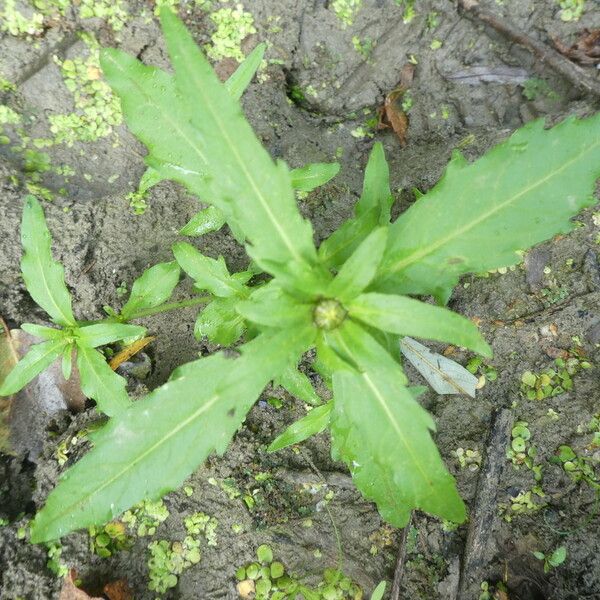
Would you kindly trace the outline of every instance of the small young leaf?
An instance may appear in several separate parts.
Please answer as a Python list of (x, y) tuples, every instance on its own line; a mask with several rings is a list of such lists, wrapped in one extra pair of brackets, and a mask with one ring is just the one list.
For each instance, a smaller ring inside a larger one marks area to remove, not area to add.
[(293, 423), (268, 446), (267, 452), (274, 452), (281, 449), (301, 442), (323, 431), (329, 425), (330, 415), (334, 403), (330, 401), (325, 404), (314, 408), (304, 417)]
[(364, 339), (367, 334), (349, 320), (326, 336), (358, 369), (339, 371), (333, 374), (334, 397), (334, 409), (331, 416), (332, 448), (334, 458), (342, 458), (349, 468), (356, 486), (368, 498), (375, 501), (383, 518), (394, 526), (401, 527), (405, 526), (413, 509), (418, 508), (442, 518), (456, 522), (463, 522), (466, 515), (464, 505), (431, 437), (429, 431), (434, 429), (434, 422), (428, 414), (414, 399), (404, 384), (406, 380), (399, 365), (393, 361), (393, 368), (378, 362), (374, 355), (365, 355), (362, 350), (372, 343)]
[(154, 498), (180, 486), (184, 480), (212, 451), (222, 454), (251, 406), (267, 383), (290, 362), (296, 362), (312, 343), (314, 333), (306, 328), (269, 335), (264, 334), (239, 349), (242, 356), (232, 359), (220, 354), (201, 359), (177, 369), (170, 380), (143, 399), (136, 402), (94, 435), (95, 447), (66, 473), (32, 523), (31, 540), (35, 543), (56, 539), (75, 529), (109, 521), (143, 498)]
[(217, 298), (208, 304), (199, 314), (195, 323), (194, 334), (197, 340), (201, 340), (205, 336), (210, 342), (225, 346), (229, 346), (238, 341), (246, 329), (244, 320), (235, 309), (239, 300), (233, 296), (232, 298)]
[(65, 339), (59, 338), (34, 345), (29, 351), (12, 369), (8, 374), (0, 387), (0, 396), (9, 396), (19, 391), (40, 373), (44, 370), (57, 358), (62, 355), (64, 347), (68, 343)]
[(74, 346), (75, 345), (71, 343), (64, 347), (62, 358), (62, 362), (61, 366), (62, 370), (62, 374), (66, 382), (70, 379), (72, 371), (72, 357)]
[(488, 357), (492, 354), (490, 348), (481, 335), (475, 324), (458, 314), (444, 308), (430, 305), (408, 297), (373, 293), (368, 293), (355, 298), (348, 306), (349, 314), (373, 327), (396, 334), (413, 336), (450, 343), (465, 347)]
[(371, 596), (370, 600), (382, 600), (386, 589), (386, 581), (381, 581), (377, 586), (373, 592)]
[(48, 340), (62, 338), (66, 335), (64, 330), (28, 323), (24, 323), (19, 327), (26, 332), (36, 337)]
[(384, 151), (383, 146), (380, 142), (376, 142), (371, 152), (366, 166), (362, 193), (360, 198), (355, 207), (355, 216), (360, 217), (373, 208), (379, 209), (379, 224), (383, 226), (388, 225), (390, 221), (390, 212), (394, 199), (391, 193), (389, 183), (389, 170)]
[(173, 249), (174, 256), (181, 267), (195, 282), (195, 287), (200, 290), (206, 290), (215, 296), (224, 298), (236, 296), (243, 297), (247, 295), (243, 285), (234, 279), (230, 274), (222, 257), (216, 260), (202, 254), (189, 243), (182, 242), (174, 244)]
[(302, 167), (291, 170), (290, 174), (292, 187), (298, 191), (309, 192), (318, 187), (323, 185), (336, 176), (340, 169), (339, 163), (312, 163)]
[(544, 553), (539, 551), (535, 551), (531, 553), (539, 560), (543, 560), (546, 558)]
[(552, 567), (556, 567), (562, 564), (565, 560), (567, 556), (567, 550), (565, 546), (561, 546), (556, 548), (548, 560), (548, 561)]
[(520, 261), (517, 251), (526, 249), (559, 233), (566, 233), (575, 227), (569, 219), (583, 208), (594, 203), (593, 191), (600, 172), (600, 114), (584, 119), (569, 118), (547, 131), (542, 120), (535, 121), (518, 130), (507, 140), (470, 165), (458, 153), (453, 158), (439, 183), (398, 218), (390, 228), (389, 244), (372, 290), (400, 294), (433, 294), (441, 303), (446, 301), (461, 275), (471, 272), (482, 272), (511, 265)]
[(200, 211), (180, 230), (179, 234), (191, 237), (196, 237), (204, 235), (211, 232), (219, 230), (226, 222), (223, 213), (217, 208), (213, 206), (209, 206), (209, 207)]
[(179, 280), (180, 270), (176, 262), (172, 261), (167, 263), (160, 263), (145, 270), (141, 276), (134, 281), (128, 301), (122, 309), (120, 314), (123, 319), (127, 320), (131, 318), (137, 311), (158, 306), (166, 301), (171, 295)]
[(156, 170), (151, 167), (148, 167), (143, 174), (138, 185), (138, 192), (143, 194), (163, 180), (162, 176)]
[(88, 397), (96, 401), (98, 410), (110, 417), (114, 416), (124, 411), (131, 403), (126, 391), (126, 380), (115, 373), (109, 366), (100, 352), (86, 345), (78, 344), (77, 351), (77, 364), (83, 393)]
[(387, 228), (382, 227), (373, 231), (357, 248), (354, 252), (342, 266), (339, 272), (327, 290), (327, 295), (345, 302), (354, 298), (368, 286), (374, 277), (384, 252), (387, 239)]
[(146, 328), (140, 326), (117, 323), (104, 322), (82, 327), (77, 330), (78, 344), (84, 345), (93, 348), (104, 345), (113, 343), (117, 341), (132, 337), (144, 336), (146, 332)]
[(431, 351), (426, 347), (409, 337), (404, 337), (401, 341), (400, 348), (403, 355), (421, 374), (438, 394), (465, 394), (474, 398), (478, 379), (458, 363), (446, 357)]
[(260, 66), (267, 46), (264, 42), (257, 45), (237, 68), (235, 72), (228, 78), (224, 85), (233, 99), (239, 100), (250, 83), (256, 72)]
[(312, 323), (312, 317), (313, 305), (301, 302), (283, 291), (275, 281), (255, 290), (247, 301), (239, 302), (236, 306), (237, 312), (249, 321), (268, 327), (292, 327), (299, 323)]
[(64, 269), (61, 264), (53, 260), (51, 252), (51, 238), (41, 205), (34, 196), (28, 195), (25, 199), (22, 220), (21, 236), (24, 253), (21, 263), (22, 275), (29, 293), (35, 302), (49, 314), (53, 321), (60, 325), (67, 326), (74, 326), (76, 322), (72, 312), (71, 297), (64, 280)]
[(362, 194), (354, 209), (354, 217), (347, 221), (326, 240), (322, 243), (319, 249), (319, 256), (324, 263), (332, 267), (338, 267), (345, 262), (358, 246), (375, 227), (388, 225), (390, 221), (390, 211), (394, 200), (389, 188), (389, 172), (382, 144), (377, 142), (372, 149), (366, 168)]
[(321, 400), (314, 389), (310, 380), (305, 374), (300, 371), (293, 365), (289, 365), (282, 373), (281, 375), (274, 380), (275, 385), (283, 387), (286, 391), (300, 400), (309, 404), (316, 405), (321, 404)]

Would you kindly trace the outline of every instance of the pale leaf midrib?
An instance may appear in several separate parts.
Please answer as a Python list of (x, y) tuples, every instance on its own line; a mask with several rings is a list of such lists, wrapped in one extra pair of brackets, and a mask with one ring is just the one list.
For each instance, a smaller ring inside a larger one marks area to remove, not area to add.
[[(202, 97), (204, 103), (218, 127), (221, 134), (225, 139), (228, 146), (235, 158), (239, 168), (251, 186), (255, 196), (269, 219), (293, 258), (299, 262), (303, 262), (301, 255), (297, 251), (295, 246), (277, 220), (257, 183), (248, 170), (238, 151), (237, 146), (231, 139), (227, 130), (217, 111), (215, 112), (211, 99), (205, 92), (205, 87), (196, 75), (196, 70), (191, 69), (191, 73), (198, 95)], [(185, 45), (181, 50), (183, 56), (186, 56), (188, 61), (193, 64)]]
[(554, 170), (548, 175), (514, 195), (507, 200), (494, 207), (490, 210), (482, 214), (481, 216), (427, 247), (419, 249), (411, 255), (381, 270), (379, 274), (379, 277), (399, 272), (414, 263), (419, 261), (454, 239), (460, 237), (484, 221), (492, 217), (497, 213), (516, 201), (529, 192), (549, 181), (577, 161), (583, 156), (600, 145), (600, 140), (588, 146), (573, 158), (565, 162), (558, 168)]
[[(367, 371), (363, 371), (359, 374), (365, 381), (374, 394), (377, 401), (381, 406), (397, 434), (416, 468), (419, 472), (422, 478), (433, 491), (434, 488), (433, 483), (429, 477), (418, 459), (412, 446), (408, 441), (406, 437), (392, 412), (390, 410), (385, 398)], [(356, 364), (359, 364), (354, 353), (350, 349), (341, 335), (338, 338), (346, 353), (353, 358)]]

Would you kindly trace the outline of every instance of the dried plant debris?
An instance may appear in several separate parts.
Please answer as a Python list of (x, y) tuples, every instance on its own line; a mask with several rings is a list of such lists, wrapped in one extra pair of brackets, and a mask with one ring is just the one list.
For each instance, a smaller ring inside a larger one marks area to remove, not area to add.
[(596, 65), (600, 64), (600, 29), (595, 29), (591, 30), (586, 28), (581, 31), (579, 36), (575, 43), (570, 46), (565, 45), (558, 37), (553, 37), (553, 43), (559, 52), (573, 61), (585, 65)]

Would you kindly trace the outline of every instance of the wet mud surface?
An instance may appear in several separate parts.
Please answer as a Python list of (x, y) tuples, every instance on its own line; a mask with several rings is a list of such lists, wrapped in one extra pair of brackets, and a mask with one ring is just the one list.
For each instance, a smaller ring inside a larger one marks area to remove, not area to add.
[[(267, 390), (224, 456), (211, 458), (182, 488), (163, 499), (169, 514), (151, 536), (130, 532), (131, 546), (103, 559), (92, 551), (90, 536), (84, 531), (62, 539), (61, 563), (75, 570), (90, 591), (113, 579), (126, 579), (138, 600), (159, 596), (148, 588), (151, 541), (181, 542), (186, 536), (185, 518), (198, 511), (216, 519), (216, 546), (202, 537), (201, 560), (185, 569), (165, 599), (237, 599), (235, 571), (253, 560), (259, 544), (269, 544), (287, 571), (314, 586), (322, 580), (324, 569), (338, 566), (340, 543), (344, 571), (368, 596), (380, 580), (392, 581), (398, 551), (404, 555), (399, 598), (479, 599), (488, 582), (490, 598), (567, 600), (600, 598), (600, 551), (598, 489), (600, 448), (592, 442), (600, 411), (600, 213), (591, 208), (577, 218), (580, 227), (535, 249), (512, 271), (463, 278), (450, 300), (450, 308), (479, 321), (495, 357), (477, 371), (487, 379), (475, 399), (426, 393), (421, 399), (439, 426), (436, 441), (470, 509), (471, 520), (458, 528), (416, 513), (401, 549), (401, 532), (384, 525), (373, 505), (361, 499), (343, 465), (331, 461), (327, 436), (321, 433), (298, 448), (267, 455), (266, 446), (285, 426), (305, 413), (302, 403), (278, 390)], [(245, 112), (271, 154), (296, 167), (309, 162), (339, 160), (343, 169), (331, 183), (300, 200), (301, 210), (313, 223), (318, 242), (349, 216), (360, 191), (364, 166), (374, 139), (384, 142), (399, 213), (415, 201), (414, 188), (425, 191), (435, 184), (456, 147), (472, 160), (530, 119), (546, 115), (552, 123), (570, 114), (587, 115), (599, 109), (598, 98), (586, 97), (519, 46), (460, 14), (454, 3), (443, 0), (416, 0), (414, 20), (404, 23), (406, 6), (391, 0), (364, 0), (352, 24), (344, 25), (330, 1), (248, 0), (243, 7), (253, 15), (256, 32), (242, 42), (246, 52), (260, 40), (269, 40), (268, 65), (242, 98)], [(23, 322), (44, 323), (44, 314), (29, 298), (19, 274), (19, 224), (26, 185), (41, 185), (53, 198), (43, 206), (54, 238), (53, 255), (64, 264), (77, 318), (100, 318), (103, 305), (120, 306), (119, 286), (128, 286), (145, 267), (169, 259), (180, 229), (200, 207), (197, 200), (169, 181), (150, 190), (144, 214), (133, 214), (127, 195), (135, 191), (144, 168), (144, 149), (122, 125), (111, 125), (109, 135), (43, 147), (53, 168), (33, 170), (23, 149), (35, 139), (53, 139), (50, 116), (78, 112), (77, 100), (64, 81), (64, 60), (89, 57), (90, 48), (79, 34), (92, 34), (101, 45), (118, 46), (152, 65), (168, 66), (152, 3), (129, 2), (124, 27), (116, 32), (101, 18), (83, 18), (73, 6), (34, 36), (0, 32), (0, 75), (16, 87), (0, 91), (1, 102), (22, 116), (20, 124), (3, 126), (10, 142), (0, 146), (0, 314), (13, 329)], [(0, 566), (0, 598), (9, 600), (58, 598), (62, 580), (48, 568), (48, 548), (28, 544), (21, 532), (62, 471), (83, 453), (87, 442), (70, 440), (96, 417), (92, 410), (74, 415), (62, 409), (46, 417), (45, 428), (21, 426), (15, 434), (25, 441), (36, 430), (35, 453), (0, 457)], [(147, 329), (158, 337), (148, 351), (153, 370), (142, 383), (131, 381), (135, 394), (161, 384), (175, 367), (215, 348), (193, 339), (194, 308), (146, 319)], [(571, 42), (582, 27), (600, 28), (600, 5), (589, 0), (580, 21), (563, 22), (554, 0), (489, 2), (481, 3), (544, 42), (554, 35)], [(373, 130), (378, 106), (399, 81), (401, 69), (410, 60), (416, 62), (406, 148), (391, 131)], [(539, 374), (574, 356), (591, 367), (576, 369), (571, 390), (537, 400), (528, 398), (523, 373)], [(223, 255), (231, 269), (244, 268), (245, 254), (225, 229), (194, 241), (209, 256)], [(183, 2), (180, 12), (200, 44), (211, 44), (214, 27), (209, 10)], [(532, 468), (507, 455), (517, 423), (527, 423)], [(578, 482), (556, 457), (561, 446), (569, 446), (593, 471)], [(565, 562), (547, 573), (533, 551), (549, 553), (561, 545), (568, 549)], [(216, 61), (217, 71), (225, 78), (236, 66), (232, 58)], [(473, 464), (461, 466), (456, 450), (472, 450)], [(450, 357), (465, 365), (473, 356), (451, 349)], [(65, 464), (58, 466), (57, 449), (69, 447)], [(279, 410), (265, 400), (275, 396), (283, 401)], [(182, 299), (191, 291), (184, 283), (178, 293)], [(407, 369), (414, 383), (422, 384), (417, 374)]]

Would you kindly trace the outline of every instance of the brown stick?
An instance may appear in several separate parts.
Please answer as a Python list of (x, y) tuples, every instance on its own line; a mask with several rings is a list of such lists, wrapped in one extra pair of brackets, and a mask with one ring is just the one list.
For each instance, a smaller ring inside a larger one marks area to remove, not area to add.
[(570, 61), (545, 43), (536, 40), (507, 20), (502, 20), (497, 16), (481, 8), (477, 0), (458, 0), (459, 7), (469, 16), (491, 27), (503, 35), (509, 40), (522, 46), (527, 49), (542, 62), (564, 77), (577, 88), (586, 93), (600, 96), (600, 81), (587, 73), (584, 69)]
[(411, 517), (403, 530), (399, 546), (397, 560), (394, 573), (394, 577), (390, 596), (390, 600), (399, 600), (400, 596), (400, 586), (403, 575), (405, 559), (406, 559), (406, 546), (408, 534), (412, 525), (412, 514)]

